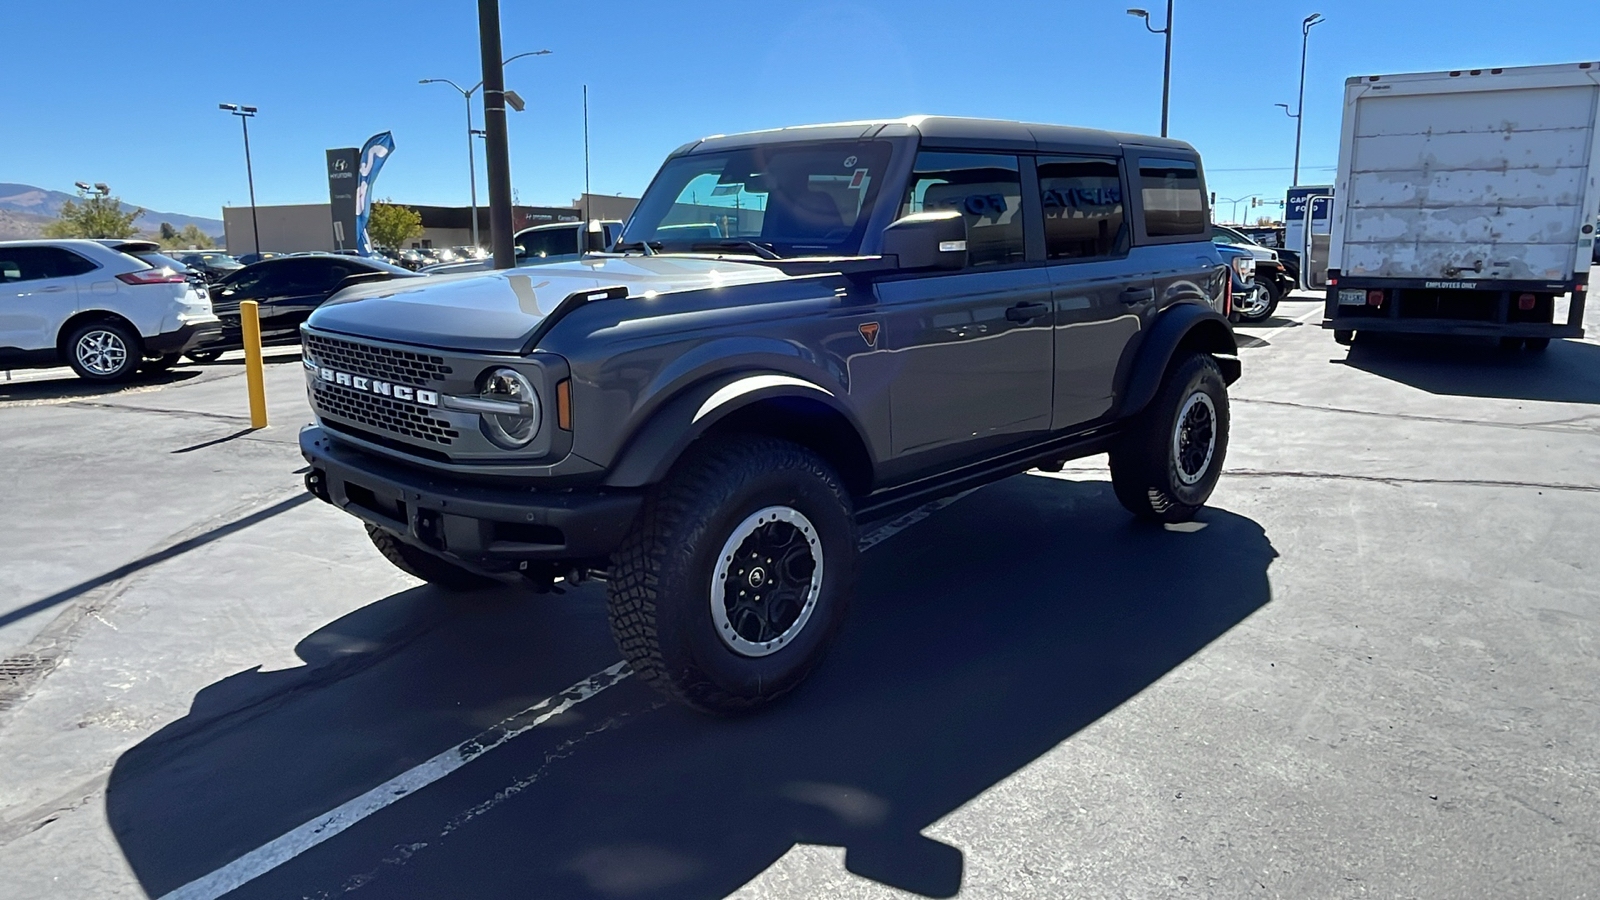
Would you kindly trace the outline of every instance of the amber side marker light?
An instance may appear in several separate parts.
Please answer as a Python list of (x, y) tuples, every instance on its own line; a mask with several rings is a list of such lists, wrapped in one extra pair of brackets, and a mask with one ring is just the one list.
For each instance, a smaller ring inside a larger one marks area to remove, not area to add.
[(572, 427), (572, 416), (570, 386), (570, 379), (565, 379), (557, 383), (556, 390), (557, 422), (559, 429), (571, 431)]

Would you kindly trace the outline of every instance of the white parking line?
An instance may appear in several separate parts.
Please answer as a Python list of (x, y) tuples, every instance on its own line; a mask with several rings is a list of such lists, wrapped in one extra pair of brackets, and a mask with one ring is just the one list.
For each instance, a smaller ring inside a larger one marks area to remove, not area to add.
[(410, 794), (437, 781), (470, 762), (606, 690), (633, 674), (624, 662), (619, 662), (500, 722), (476, 736), (428, 760), (204, 876), (162, 896), (162, 900), (208, 900), (219, 897), (268, 872)]

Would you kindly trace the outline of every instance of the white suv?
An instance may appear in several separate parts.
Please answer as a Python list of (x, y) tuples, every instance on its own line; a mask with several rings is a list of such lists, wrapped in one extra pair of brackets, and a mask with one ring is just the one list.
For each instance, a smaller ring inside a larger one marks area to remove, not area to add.
[(220, 336), (221, 327), (202, 279), (180, 263), (159, 254), (155, 242), (135, 240), (32, 240), (0, 242), (0, 369), (48, 367), (67, 363), (85, 380), (107, 382), (128, 379), (141, 369), (152, 371), (171, 367), (183, 352)]

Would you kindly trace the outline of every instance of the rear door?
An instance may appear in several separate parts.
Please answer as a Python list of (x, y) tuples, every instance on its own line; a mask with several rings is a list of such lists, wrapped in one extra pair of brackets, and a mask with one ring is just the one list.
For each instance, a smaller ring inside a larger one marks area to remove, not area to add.
[(1149, 302), (1151, 279), (1137, 276), (1130, 280), (1128, 260), (1131, 239), (1120, 160), (1115, 157), (1048, 155), (1038, 157), (1038, 178), (1044, 229), (1045, 249), (1055, 306), (1054, 333), (1055, 376), (1052, 428), (1059, 430), (1088, 422), (1105, 415), (1112, 406), (1117, 369), (1126, 349), (1140, 329), (1139, 308)]
[(964, 270), (911, 276), (879, 282), (876, 288), (883, 316), (881, 331), (862, 335), (867, 344), (894, 352), (897, 363), (891, 389), (892, 449), (897, 458), (919, 456), (931, 465), (1017, 442), (1050, 427), (1053, 388), (1052, 285), (1042, 259), (1028, 259), (1025, 205), (1033, 209), (1037, 189), (1031, 165), (1025, 170), (1015, 154), (920, 152), (900, 214), (947, 209), (959, 209), (967, 223), (969, 262)]
[(98, 268), (96, 264), (77, 254), (62, 248), (46, 246), (0, 247), (0, 348), (25, 351), (49, 349), (55, 345), (59, 327), (78, 309), (78, 281), (79, 276)]

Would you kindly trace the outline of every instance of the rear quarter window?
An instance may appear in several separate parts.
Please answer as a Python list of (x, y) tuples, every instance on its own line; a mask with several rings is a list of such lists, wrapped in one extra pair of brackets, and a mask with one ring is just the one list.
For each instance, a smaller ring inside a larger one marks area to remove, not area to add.
[(1210, 229), (1206, 216), (1203, 185), (1197, 163), (1191, 160), (1144, 158), (1139, 162), (1139, 176), (1146, 234), (1153, 238), (1194, 236), (1209, 238)]

